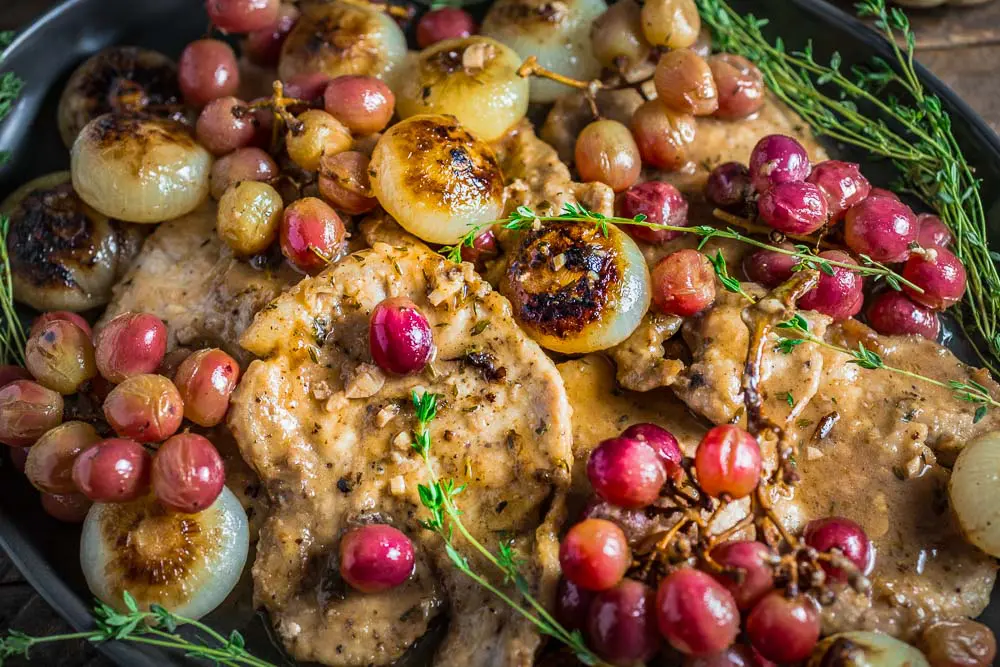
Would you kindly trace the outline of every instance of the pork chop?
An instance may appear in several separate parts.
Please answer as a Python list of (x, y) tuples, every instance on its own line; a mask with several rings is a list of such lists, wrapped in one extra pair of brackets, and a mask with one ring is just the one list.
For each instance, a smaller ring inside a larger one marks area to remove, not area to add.
[(128, 272), (113, 289), (112, 300), (97, 327), (125, 311), (147, 312), (160, 317), (168, 327), (168, 351), (178, 346), (219, 346), (245, 366), (251, 357), (238, 343), (240, 335), (249, 325), (255, 313), (300, 277), (284, 264), (276, 270), (254, 268), (246, 261), (234, 257), (215, 232), (216, 205), (211, 201), (188, 215), (160, 224), (145, 241), (140, 252)]
[[(572, 462), (570, 412), (563, 383), (551, 360), (514, 324), (508, 302), (475, 274), (470, 264), (453, 265), (422, 245), (396, 234), (396, 245), (377, 242), (289, 290), (260, 312), (241, 340), (245, 348), (262, 359), (251, 363), (233, 399), (229, 424), (247, 460), (260, 477), (273, 509), (263, 528), (253, 570), (256, 601), (267, 609), (287, 650), (297, 659), (335, 665), (385, 665), (398, 660), (426, 633), (437, 615), (446, 614), (448, 627), (433, 664), (459, 666), (530, 666), (541, 640), (534, 627), (452, 566), (439, 537), (417, 525), (426, 516), (417, 487), (428, 480), (424, 464), (410, 446), (414, 417), (409, 395), (415, 390), (440, 394), (439, 416), (432, 425), (431, 457), (438, 475), (469, 485), (458, 498), (466, 527), (486, 546), (495, 550), (500, 539), (513, 539), (528, 582), (542, 600), (550, 601), (557, 573), (558, 532)], [(417, 548), (416, 572), (406, 584), (380, 594), (360, 594), (347, 588), (338, 575), (337, 548), (344, 531), (366, 522), (389, 522), (410, 536)], [(376, 304), (392, 295), (413, 299), (430, 320), (436, 347), (435, 358), (421, 374), (389, 377), (373, 364), (368, 347), (368, 316)], [(498, 587), (504, 579), (460, 539), (456, 547)]]

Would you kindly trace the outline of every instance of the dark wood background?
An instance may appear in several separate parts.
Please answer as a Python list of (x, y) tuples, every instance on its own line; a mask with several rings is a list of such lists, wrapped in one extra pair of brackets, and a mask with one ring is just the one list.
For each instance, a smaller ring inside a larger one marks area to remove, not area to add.
[[(1000, 130), (1000, 82), (995, 71), (1000, 60), (1000, 0), (996, 0), (986, 5), (973, 8), (947, 8), (920, 11), (912, 10), (910, 15), (918, 34), (919, 59), (964, 98), (983, 116), (995, 131)], [(72, 631), (67, 625), (24, 580), (18, 571), (0, 550), (0, 632), (13, 627), (33, 635), (48, 635)], [(32, 654), (32, 662), (14, 661), (7, 663), (13, 667), (26, 664), (74, 667), (106, 667), (110, 665), (91, 647), (82, 642), (71, 642), (38, 647)], [(52, 0), (0, 0), (0, 30), (16, 29), (23, 26), (56, 2)], [(849, 8), (851, 3), (837, 1), (842, 7)]]

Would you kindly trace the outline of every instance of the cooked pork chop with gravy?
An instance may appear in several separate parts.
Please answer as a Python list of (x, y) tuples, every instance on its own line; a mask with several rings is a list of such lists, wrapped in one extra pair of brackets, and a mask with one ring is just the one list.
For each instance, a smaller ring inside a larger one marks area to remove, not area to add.
[[(473, 272), (471, 265), (453, 265), (425, 247), (400, 236), (396, 246), (378, 242), (297, 285), (260, 312), (241, 340), (245, 348), (262, 359), (251, 363), (233, 399), (229, 423), (246, 459), (259, 475), (274, 510), (262, 529), (254, 571), (256, 601), (268, 610), (284, 645), (296, 659), (336, 665), (387, 665), (401, 658), (441, 614), (448, 630), (433, 663), (458, 666), (530, 666), (542, 641), (535, 627), (453, 567), (438, 537), (417, 525), (425, 516), (417, 486), (429, 482), (425, 466), (410, 444), (414, 420), (410, 392), (423, 390), (441, 395), (438, 417), (432, 424), (431, 460), (439, 477), (469, 485), (458, 498), (465, 524), (482, 543), (495, 550), (499, 540), (513, 538), (529, 582), (542, 600), (550, 601), (557, 572), (558, 534), (573, 461), (569, 402), (555, 365), (512, 321), (509, 303)], [(362, 595), (347, 588), (338, 574), (338, 542), (347, 528), (368, 522), (388, 522), (408, 534), (417, 547), (417, 572), (405, 585), (383, 593)], [(392, 295), (411, 298), (431, 321), (436, 355), (422, 374), (390, 377), (373, 364), (368, 347), (368, 318), (375, 305)], [(459, 538), (456, 546), (499, 586), (503, 579)]]

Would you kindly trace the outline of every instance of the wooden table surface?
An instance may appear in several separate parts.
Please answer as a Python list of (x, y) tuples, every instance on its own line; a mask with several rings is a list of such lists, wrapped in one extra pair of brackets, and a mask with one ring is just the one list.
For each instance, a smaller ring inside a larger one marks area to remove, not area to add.
[[(979, 7), (926, 10), (910, 10), (909, 14), (917, 32), (920, 61), (955, 90), (981, 114), (995, 131), (1000, 131), (1000, 83), (993, 68), (1000, 59), (1000, 0)], [(34, 591), (0, 550), (0, 632), (13, 627), (37, 636), (72, 631), (67, 625)], [(7, 665), (56, 665), (68, 667), (104, 667), (110, 664), (91, 647), (80, 642), (39, 647), (33, 651), (30, 663), (11, 661)], [(0, 30), (19, 28), (53, 4), (56, 0), (0, 0)], [(849, 9), (853, 2), (837, 1), (842, 7)]]

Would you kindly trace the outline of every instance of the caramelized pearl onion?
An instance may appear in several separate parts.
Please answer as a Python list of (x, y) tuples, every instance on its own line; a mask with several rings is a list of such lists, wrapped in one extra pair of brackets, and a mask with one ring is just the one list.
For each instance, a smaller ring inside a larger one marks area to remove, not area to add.
[(55, 310), (83, 311), (106, 304), (110, 299), (112, 286), (128, 267), (145, 233), (140, 227), (112, 221), (82, 201), (69, 182), (70, 172), (57, 172), (31, 181), (14, 192), (0, 206), (0, 213), (9, 217), (10, 224), (7, 241), (15, 299), (40, 311)]
[[(491, 5), (483, 21), (481, 33), (508, 46), (523, 58), (534, 55), (540, 65), (563, 75), (582, 80), (592, 80), (600, 74), (600, 64), (594, 56), (590, 40), (591, 23), (608, 8), (604, 0), (563, 0), (559, 2), (548, 0), (499, 0)], [(530, 98), (533, 103), (549, 103), (567, 92), (567, 87), (556, 82), (536, 77), (530, 81)]]
[(369, 170), (373, 192), (383, 208), (408, 231), (428, 242), (445, 244), (458, 242), (471, 226), (499, 218), (503, 210), (503, 177), (493, 150), (450, 117), (439, 115), (422, 115), (411, 117), (389, 128), (379, 140), (372, 154)]
[(189, 213), (208, 197), (212, 156), (196, 142), (184, 126), (174, 122), (133, 115), (124, 116), (107, 114), (94, 119), (84, 128), (72, 147), (71, 170), (75, 190), (86, 203), (109, 217), (139, 223), (158, 223)]
[(390, 15), (362, 3), (335, 0), (327, 3), (311, 3), (303, 7), (302, 15), (284, 42), (278, 67), (278, 75), (284, 82), (298, 74), (318, 72), (334, 77), (351, 74), (369, 75), (388, 80), (407, 54), (406, 37)]
[(177, 76), (177, 68), (173, 61), (159, 52), (131, 46), (114, 46), (99, 52), (88, 59), (74, 71), (64, 89), (59, 103), (58, 120), (60, 134), (66, 146), (70, 148), (84, 126), (96, 117), (106, 113), (145, 112), (159, 117), (180, 120), (184, 118)]
[(636, 328), (649, 307), (651, 290), (648, 269), (640, 249), (630, 237), (612, 225), (606, 238), (594, 225), (579, 223), (559, 223), (524, 232), (516, 248), (512, 251), (507, 270), (500, 284), (500, 291), (511, 301), (515, 317), (528, 334), (545, 348), (566, 354), (586, 353), (608, 348), (626, 339)]
[(151, 496), (127, 503), (97, 503), (91, 509), (84, 524), (81, 538), (80, 559), (85, 578), (92, 593), (108, 605), (123, 612), (123, 591), (131, 593), (141, 609), (147, 610), (153, 604), (160, 604), (177, 614), (197, 619), (210, 612), (224, 600), (238, 581), (245, 564), (250, 540), (246, 513), (233, 493), (223, 487), (222, 493), (212, 506), (196, 514), (170, 513)]
[(525, 115), (528, 107), (529, 79), (518, 76), (517, 72), (521, 59), (512, 49), (490, 38), (477, 36), (443, 41), (426, 49), (406, 68), (398, 89), (397, 109), (401, 118), (430, 113), (445, 113), (453, 115), (466, 127), (483, 140), (490, 141), (498, 139)]

